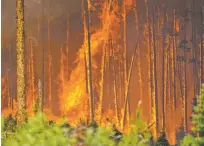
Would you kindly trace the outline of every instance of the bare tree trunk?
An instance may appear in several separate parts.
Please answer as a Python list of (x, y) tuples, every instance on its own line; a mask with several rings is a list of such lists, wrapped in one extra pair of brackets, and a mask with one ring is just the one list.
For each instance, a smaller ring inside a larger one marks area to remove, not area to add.
[[(45, 50), (44, 46), (45, 48), (44, 43), (44, 29), (40, 30), (42, 31), (42, 98), (41, 103), (42, 101), (41, 105), (42, 103), (41, 108), (42, 113), (44, 109), (45, 94), (44, 81), (45, 83), (45, 74), (44, 76), (45, 68), (44, 70), (45, 66), (45, 58), (44, 60), (45, 56), (44, 53), (45, 55)], [(43, 29), (44, 19), (44, 0), (42, 0), (42, 27)]]
[[(120, 126), (120, 122), (119, 111), (118, 100), (117, 85), (117, 80), (116, 65), (116, 58), (115, 54), (116, 56), (115, 50), (112, 45), (111, 45), (113, 60), (113, 71), (114, 77), (113, 82), (114, 80), (114, 86), (113, 84), (114, 88), (114, 99), (115, 109), (116, 115), (117, 125)], [(111, 43), (112, 41), (112, 36), (111, 38)]]
[(30, 65), (31, 69), (31, 89), (32, 103), (33, 105), (35, 98), (35, 84), (33, 83), (35, 83), (34, 68), (34, 62), (33, 47), (33, 43), (32, 38), (33, 40), (32, 33), (32, 26), (30, 23), (30, 35), (31, 39), (30, 37), (31, 41), (30, 54), (31, 59), (30, 57), (30, 61), (31, 65), (30, 63), (31, 67)]
[[(8, 100), (10, 100), (9, 104), (11, 109), (13, 109), (13, 88), (12, 83), (11, 83), (8, 81), (10, 95), (10, 99)], [(12, 57), (11, 44), (10, 44), (8, 48), (9, 50), (9, 63), (12, 64)], [(11, 68), (8, 68), (8, 74), (12, 71)]]
[[(107, 69), (108, 75), (107, 76), (108, 82), (107, 80), (108, 92), (108, 97), (111, 97), (110, 92), (111, 94), (111, 75), (110, 77), (111, 73), (110, 75), (111, 70), (109, 69), (111, 69), (110, 66), (111, 66), (110, 61), (110, 47), (109, 46), (105, 49), (107, 49)], [(110, 109), (111, 103), (112, 102), (107, 103), (110, 105), (108, 105)]]
[[(32, 99), (31, 92), (31, 83), (30, 79), (31, 75), (31, 59), (30, 52), (32, 45), (31, 47), (32, 42), (31, 35), (31, 23), (29, 20), (28, 29), (28, 37), (27, 42), (28, 46), (25, 47), (29, 47), (27, 48), (29, 49), (25, 50), (25, 61), (26, 77), (26, 81), (25, 79), (26, 85), (26, 109), (30, 109), (32, 100), (31, 97)], [(26, 46), (26, 43), (25, 44)]]
[(38, 81), (38, 96), (36, 101), (35, 102), (35, 108), (36, 108), (34, 112), (37, 112), (41, 110), (42, 109), (41, 105), (42, 106), (41, 102), (42, 103), (41, 99), (42, 101), (42, 84), (40, 78)]
[(25, 64), (24, 60), (25, 56), (24, 51), (24, 0), (17, 0), (16, 3), (16, 10), (17, 22), (16, 20), (17, 26), (16, 44), (17, 58), (17, 104), (18, 108), (17, 119), (17, 123), (18, 125), (22, 125), (26, 118), (26, 111), (25, 106), (26, 108), (25, 97), (25, 77)]
[(200, 4), (201, 8), (201, 14), (200, 12), (201, 21), (201, 31), (200, 35), (201, 39), (201, 54), (200, 52), (201, 56), (201, 83), (204, 83), (204, 43), (203, 45), (204, 41), (203, 37), (204, 33), (204, 20), (203, 16), (204, 18), (203, 13), (203, 2), (204, 4), (203, 0), (201, 0), (201, 6)]
[(177, 101), (177, 82), (176, 78), (177, 80), (177, 75), (176, 70), (177, 66), (176, 63), (177, 65), (176, 58), (177, 52), (177, 48), (176, 33), (177, 33), (176, 30), (176, 10), (174, 10), (173, 15), (173, 26), (174, 30), (173, 33), (174, 31), (173, 38), (173, 49), (174, 53), (173, 57), (174, 56), (173, 60), (174, 68), (174, 109), (176, 109)]
[[(192, 33), (192, 58), (195, 59), (196, 57), (196, 46), (195, 42), (196, 44), (195, 35), (196, 37), (195, 25), (194, 20), (195, 22), (194, 16), (195, 18), (195, 0), (192, 0), (191, 8), (192, 10), (191, 17)], [(193, 74), (194, 90), (194, 97), (195, 99), (197, 92), (196, 94), (197, 86), (196, 88), (197, 82), (197, 71), (196, 62), (192, 62), (193, 66)]]
[(127, 66), (127, 32), (126, 31), (127, 27), (126, 24), (127, 26), (126, 22), (127, 24), (126, 19), (127, 15), (126, 17), (127, 14), (126, 9), (126, 3), (124, 0), (123, 7), (123, 12), (124, 10), (123, 15), (123, 19), (124, 23), (123, 21), (124, 25), (123, 29), (124, 33), (123, 31), (124, 35), (124, 47), (123, 51), (124, 61), (124, 72), (125, 84), (125, 88), (127, 85), (127, 73), (128, 73), (127, 69), (128, 71)]
[(52, 105), (52, 64), (51, 66), (52, 62), (51, 49), (50, 45), (51, 47), (50, 32), (50, 20), (48, 16), (48, 104), (47, 102), (48, 106), (48, 109), (51, 109)]
[(157, 52), (156, 47), (156, 43), (155, 28), (155, 18), (154, 11), (154, 7), (152, 7), (152, 12), (153, 28), (153, 46), (154, 62), (154, 77), (155, 87), (154, 85), (155, 91), (155, 102), (154, 100), (155, 104), (154, 102), (155, 106), (155, 110), (156, 124), (156, 134), (158, 133), (159, 125), (158, 109), (158, 100), (157, 85), (157, 59), (156, 55), (157, 57), (156, 53), (157, 54), (156, 50)]
[(69, 20), (70, 22), (69, 18), (70, 20), (69, 15), (68, 13), (67, 23), (67, 27), (66, 38), (67, 36), (66, 40), (67, 38), (66, 43), (66, 47), (67, 59), (66, 57), (67, 63), (67, 70), (66, 68), (67, 72), (67, 82), (69, 79), (69, 34), (70, 36), (69, 32), (69, 28), (70, 30), (69, 25)]
[(91, 108), (91, 120), (93, 124), (94, 120), (94, 99), (92, 85), (92, 64), (91, 60), (92, 62), (91, 57), (91, 41), (90, 26), (90, 13), (89, 6), (90, 0), (88, 3), (88, 0), (85, 0), (86, 5), (85, 3), (85, 5), (86, 9), (85, 7), (86, 15), (87, 32), (88, 44), (88, 57), (89, 73), (89, 79), (90, 95), (90, 100), (91, 104), (90, 102)]
[[(148, 108), (149, 114), (148, 112), (148, 117), (151, 117), (151, 78), (150, 67), (151, 69), (150, 65), (151, 67), (150, 60), (151, 56), (150, 51), (151, 46), (150, 41), (150, 35), (149, 31), (150, 33), (149, 26), (149, 8), (148, 3), (149, 2), (145, 1), (146, 15), (147, 24), (145, 26), (145, 31), (144, 29), (145, 36), (147, 40), (147, 54), (148, 70), (148, 85), (147, 89), (148, 95)], [(149, 118), (148, 121), (148, 123), (151, 123), (151, 119), (150, 121), (151, 118)]]
[[(89, 89), (88, 84), (89, 84), (88, 77), (88, 71), (87, 67), (88, 63), (87, 65), (87, 59), (86, 48), (84, 48), (84, 58), (85, 68), (85, 72), (86, 86), (86, 93), (88, 94), (89, 93)], [(86, 16), (86, 13), (84, 7), (84, 0), (82, 0), (82, 16), (83, 20), (84, 34), (85, 34), (84, 37), (84, 41), (87, 40), (87, 35), (86, 37), (87, 32), (86, 19), (85, 14)]]
[[(166, 104), (165, 109), (166, 114), (170, 113), (168, 109), (169, 109), (169, 98), (170, 100), (169, 96), (170, 98), (169, 93), (169, 89), (170, 91), (169, 84), (169, 63), (170, 65), (169, 58), (169, 47), (166, 52), (166, 89), (165, 87), (166, 91), (166, 95), (164, 96), (166, 96), (165, 101), (165, 106)], [(167, 120), (166, 118), (165, 120)], [(168, 116), (167, 117), (168, 119)]]
[(104, 79), (105, 75), (104, 77), (105, 71), (105, 67), (106, 53), (106, 47), (105, 49), (106, 45), (106, 41), (105, 43), (104, 41), (105, 45), (103, 45), (104, 47), (102, 49), (102, 53), (101, 68), (101, 76), (100, 87), (101, 85), (100, 92), (100, 99), (99, 104), (101, 104), (99, 108), (100, 108), (100, 112), (99, 110), (100, 113), (101, 118), (102, 117), (103, 111), (103, 103), (104, 89)]
[[(47, 35), (48, 39), (48, 72), (47, 70), (48, 74), (48, 90), (47, 95), (48, 93), (48, 97), (47, 101), (49, 101), (45, 104), (49, 105), (47, 107), (48, 112), (51, 112), (52, 104), (52, 64), (51, 66), (52, 62), (51, 49), (51, 45), (50, 30), (51, 32), (50, 25), (50, 18), (48, 17), (50, 17), (48, 14), (47, 22), (48, 26), (47, 30), (48, 34), (47, 33), (48, 37)], [(48, 9), (50, 9), (50, 4), (51, 0), (49, 0), (48, 5)]]
[(7, 87), (7, 96), (8, 100), (7, 107), (10, 108), (11, 106), (10, 102), (11, 104), (11, 96), (10, 92), (10, 88), (9, 84), (10, 86), (9, 80), (10, 82), (9, 77), (9, 70), (7, 70), (6, 73)]
[(162, 53), (163, 51), (162, 58), (162, 130), (165, 131), (165, 126), (166, 128), (165, 121), (166, 117), (165, 119), (165, 112), (166, 114), (165, 109), (165, 98), (164, 100), (165, 93), (164, 88), (165, 90), (165, 82), (164, 78), (165, 80), (165, 74), (164, 76), (165, 72), (165, 64), (166, 66), (165, 62), (165, 58), (166, 46), (166, 16), (167, 18), (166, 14), (167, 16), (166, 11), (166, 7), (165, 5), (164, 12), (164, 16), (163, 29), (162, 34), (163, 32), (163, 49)]
[(85, 68), (85, 72), (86, 86), (86, 91), (87, 95), (89, 93), (88, 89), (89, 91), (88, 84), (88, 75), (87, 64), (87, 60), (85, 50), (84, 51), (84, 56)]
[[(187, 44), (184, 44), (184, 49), (183, 47), (184, 51), (184, 56), (185, 60), (184, 65), (184, 128), (187, 133), (188, 131), (188, 110), (187, 106), (188, 104), (187, 100), (188, 102), (187, 89), (187, 51), (186, 53), (187, 48)], [(186, 24), (185, 19), (186, 19), (184, 16), (184, 41), (186, 41)], [(185, 5), (184, 5), (186, 9), (186, 0), (185, 1)]]
[[(41, 111), (42, 107), (41, 108), (42, 104), (42, 83), (41, 79), (38, 79), (38, 91), (37, 98), (35, 102), (38, 101), (39, 101), (38, 105), (38, 109), (36, 110)], [(41, 49), (41, 45), (40, 34), (41, 29), (40, 26), (40, 16), (38, 16), (37, 19), (37, 33), (38, 47), (39, 51)]]
[(170, 101), (171, 107), (169, 108), (173, 109), (171, 111), (172, 114), (174, 110), (174, 90), (173, 86), (174, 82), (174, 50), (173, 43), (173, 39), (170, 35), (169, 37), (169, 60), (170, 64), (169, 66), (170, 82), (170, 86), (169, 84), (170, 92)]
[[(149, 63), (150, 67), (149, 65), (150, 71), (150, 87), (151, 103), (151, 111), (150, 109), (151, 113), (151, 123), (155, 122), (156, 118), (155, 120), (155, 109), (154, 100), (155, 94), (155, 90), (154, 85), (155, 87), (154, 78), (154, 66), (153, 61), (154, 57), (153, 52), (152, 41), (153, 43), (152, 38), (152, 29), (151, 25), (152, 21), (151, 23), (152, 20), (150, 19), (150, 15), (148, 3), (147, 2), (148, 10), (148, 17), (149, 15), (148, 20), (148, 37), (149, 51), (149, 55), (150, 65)], [(156, 133), (154, 133), (152, 134), (156, 136)]]

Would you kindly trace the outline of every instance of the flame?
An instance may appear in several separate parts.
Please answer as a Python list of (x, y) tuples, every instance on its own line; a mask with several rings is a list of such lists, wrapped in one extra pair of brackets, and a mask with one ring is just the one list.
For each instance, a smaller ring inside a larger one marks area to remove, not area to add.
[[(93, 32), (91, 32), (91, 54), (92, 60), (93, 82), (95, 109), (95, 120), (105, 125), (111, 122), (115, 124), (119, 129), (123, 121), (124, 111), (127, 110), (127, 117), (125, 123), (128, 123), (134, 112), (132, 107), (128, 106), (124, 110), (124, 97), (127, 93), (127, 74), (128, 70), (127, 66), (128, 60), (126, 51), (129, 49), (128, 38), (126, 37), (128, 28), (126, 23), (129, 12), (134, 13), (135, 17), (135, 23), (138, 24), (136, 4), (136, 0), (125, 0), (123, 5), (119, 5), (117, 1), (110, 0), (100, 2), (100, 12), (96, 11), (94, 2), (88, 1), (88, 9), (92, 12), (96, 12), (101, 25), (100, 28), (91, 25)], [(60, 114), (57, 116), (52, 113), (52, 107), (50, 101), (55, 98), (51, 96), (52, 81), (51, 74), (52, 68), (50, 46), (50, 20), (48, 19), (48, 69), (48, 77), (45, 82), (48, 82), (48, 89), (46, 93), (48, 101), (44, 111), (47, 115), (49, 120), (60, 121), (60, 116), (68, 117), (68, 122), (75, 126), (80, 119), (89, 120), (90, 114), (90, 106), (89, 104), (90, 96), (88, 92), (89, 86), (87, 76), (89, 71), (87, 59), (88, 54), (87, 45), (87, 36), (85, 35), (83, 42), (77, 54), (77, 57), (74, 63), (75, 69), (68, 65), (68, 58), (71, 54), (71, 46), (68, 46), (69, 42), (69, 24), (67, 24), (66, 39), (66, 48), (62, 45), (60, 49), (60, 72), (58, 76), (58, 93)], [(159, 99), (160, 99), (160, 67), (157, 62), (158, 80), (158, 87), (155, 86), (154, 61), (154, 53), (156, 53), (157, 58), (160, 63), (160, 53), (162, 53), (162, 42), (159, 37), (156, 43), (158, 52), (153, 51), (153, 32), (152, 17), (149, 12), (147, 2), (145, 0), (146, 12), (144, 28), (142, 33), (143, 37), (136, 56), (136, 74), (139, 84), (137, 87), (139, 92), (134, 96), (139, 97), (142, 103), (141, 108), (145, 119), (149, 125), (156, 122), (156, 109), (162, 106), (161, 102), (155, 103), (155, 89), (158, 88)], [(173, 60), (176, 62), (175, 54), (183, 55), (183, 52), (176, 48), (178, 41), (176, 35), (173, 41), (169, 34), (165, 41), (169, 46), (165, 48), (164, 71), (165, 69), (164, 78), (165, 82), (164, 86), (165, 114), (167, 115), (165, 119), (166, 124), (165, 129), (167, 133), (167, 137), (171, 143), (175, 143), (175, 134), (180, 125), (190, 121), (183, 121), (185, 107), (190, 107), (190, 96), (188, 93), (188, 105), (185, 105), (184, 99), (185, 95), (185, 90), (183, 73), (184, 63), (176, 63), (176, 75), (173, 70), (175, 68)], [(33, 58), (34, 52), (32, 45), (32, 39), (29, 39), (29, 50), (27, 55), (28, 61), (27, 68), (27, 101), (27, 111), (29, 115), (33, 115), (33, 102), (35, 95), (34, 74), (34, 62)], [(14, 109), (12, 110), (9, 106), (10, 101), (8, 77), (2, 77), (2, 115), (8, 115), (9, 113), (16, 114), (16, 101), (14, 100)], [(158, 19), (156, 23), (156, 35), (162, 34), (163, 13), (157, 13)], [(174, 33), (179, 32), (181, 20), (175, 16), (176, 14), (174, 10)], [(142, 81), (145, 70), (143, 66), (147, 62), (148, 81)], [(156, 130), (162, 127), (161, 121), (158, 127), (154, 124), (152, 129), (150, 129), (156, 139)], [(40, 22), (38, 17), (38, 40), (40, 40)], [(160, 122), (163, 117), (160, 110), (157, 115)], [(84, 35), (87, 34), (85, 18), (84, 19)], [(140, 58), (144, 54), (142, 50), (145, 50), (145, 59)], [(109, 84), (109, 92), (106, 91), (106, 84)], [(140, 28), (136, 24), (136, 35)], [(41, 100), (41, 88), (39, 88), (39, 97)], [(173, 83), (176, 87), (176, 92), (172, 87)], [(32, 35), (31, 28), (29, 28), (29, 35)], [(175, 98), (177, 107), (172, 106), (175, 102)], [(128, 126), (123, 130), (128, 131)], [(188, 109), (188, 117), (191, 111)], [(111, 117), (108, 121), (106, 117)], [(84, 16), (85, 11), (82, 11)], [(172, 18), (169, 18), (169, 23)], [(174, 41), (174, 46), (171, 45)], [(7, 44), (8, 42), (2, 41)]]

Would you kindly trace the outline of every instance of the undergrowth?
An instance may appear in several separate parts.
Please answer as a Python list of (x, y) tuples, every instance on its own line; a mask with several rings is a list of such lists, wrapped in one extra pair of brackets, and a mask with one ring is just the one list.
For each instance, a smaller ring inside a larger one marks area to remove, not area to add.
[(111, 124), (108, 126), (104, 127), (100, 125), (96, 126), (87, 126), (83, 124), (79, 124), (77, 128), (71, 128), (69, 124), (62, 122), (61, 124), (57, 124), (54, 122), (47, 121), (45, 116), (41, 113), (37, 113), (34, 117), (30, 117), (21, 127), (16, 126), (15, 120), (10, 118), (9, 120), (2, 117), (2, 131), (3, 129), (2, 144), (4, 146), (148, 146), (151, 135), (148, 130), (148, 126), (140, 120), (140, 115), (138, 110), (137, 112), (137, 116), (136, 120), (132, 123), (130, 133), (128, 134), (123, 134), (119, 132), (117, 133)]

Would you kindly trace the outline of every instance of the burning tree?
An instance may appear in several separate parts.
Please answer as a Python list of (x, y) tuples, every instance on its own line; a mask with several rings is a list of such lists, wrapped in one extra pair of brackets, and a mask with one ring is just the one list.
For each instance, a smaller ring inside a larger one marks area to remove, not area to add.
[(88, 63), (89, 67), (88, 65), (89, 71), (89, 85), (90, 93), (89, 91), (90, 95), (90, 100), (91, 102), (90, 101), (91, 105), (90, 103), (91, 107), (91, 120), (93, 124), (94, 120), (94, 99), (93, 95), (92, 82), (92, 71), (91, 56), (91, 41), (90, 26), (90, 2), (89, 0), (85, 0), (85, 8), (86, 16), (87, 30), (88, 46)]

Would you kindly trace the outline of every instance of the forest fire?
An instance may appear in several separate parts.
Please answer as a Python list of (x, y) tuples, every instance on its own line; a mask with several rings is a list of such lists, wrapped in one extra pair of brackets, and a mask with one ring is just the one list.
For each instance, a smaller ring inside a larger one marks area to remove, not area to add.
[[(149, 129), (154, 138), (158, 137), (162, 131), (166, 132), (168, 140), (173, 144), (177, 143), (177, 133), (181, 132), (185, 133), (190, 131), (191, 125), (192, 104), (197, 95), (200, 93), (201, 79), (203, 75), (202, 68), (203, 34), (199, 35), (199, 29), (191, 11), (196, 11), (193, 4), (184, 8), (185, 16), (183, 16), (176, 6), (167, 7), (167, 4), (154, 4), (147, 0), (128, 0), (120, 1), (114, 0), (94, 2), (82, 0), (82, 5), (79, 16), (80, 20), (80, 35), (80, 39), (76, 41), (75, 38), (78, 34), (71, 29), (75, 27), (73, 24), (73, 16), (66, 12), (66, 17), (61, 28), (61, 24), (56, 28), (54, 26), (56, 22), (49, 13), (52, 6), (48, 1), (48, 14), (40, 18), (38, 15), (37, 20), (27, 19), (25, 25), (26, 29), (25, 46), (25, 102), (27, 114), (33, 116), (37, 110), (41, 110), (47, 114), (49, 120), (57, 121), (63, 117), (67, 119), (69, 124), (75, 126), (82, 120), (89, 123), (93, 117), (96, 122), (102, 124), (113, 123), (120, 131), (127, 132), (132, 122), (136, 117), (135, 112), (138, 107), (141, 111), (142, 119), (150, 125)], [(5, 117), (11, 114), (15, 116), (18, 110), (17, 105), (17, 89), (10, 86), (16, 83), (16, 74), (7, 71), (2, 77), (2, 113)], [(3, 32), (3, 46), (7, 48), (8, 44), (6, 32)], [(54, 29), (62, 29), (57, 39), (54, 33)], [(5, 64), (7, 69), (12, 68), (10, 64)]]

